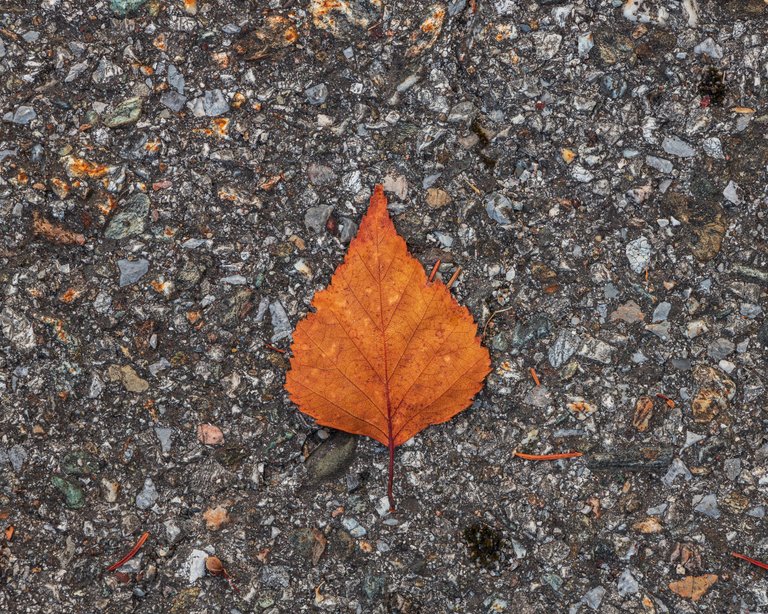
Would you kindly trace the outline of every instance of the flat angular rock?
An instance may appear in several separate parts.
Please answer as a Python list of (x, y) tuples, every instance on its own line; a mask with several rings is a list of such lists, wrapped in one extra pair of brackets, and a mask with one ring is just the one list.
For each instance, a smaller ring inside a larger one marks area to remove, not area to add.
[(122, 259), (117, 262), (120, 273), (119, 286), (122, 287), (135, 283), (147, 273), (149, 268), (149, 260), (143, 259), (132, 261)]
[(105, 232), (105, 237), (109, 239), (119, 240), (140, 234), (144, 231), (147, 217), (149, 213), (150, 201), (148, 197), (142, 193), (135, 193), (126, 200), (123, 204), (119, 206), (117, 213), (113, 215)]

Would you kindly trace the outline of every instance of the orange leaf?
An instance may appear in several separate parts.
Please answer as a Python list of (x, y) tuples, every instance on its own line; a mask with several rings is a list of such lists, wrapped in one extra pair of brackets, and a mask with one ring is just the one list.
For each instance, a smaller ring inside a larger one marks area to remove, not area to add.
[(681, 597), (697, 601), (701, 598), (718, 579), (718, 576), (714, 574), (707, 574), (699, 576), (687, 576), (678, 581), (674, 581), (669, 584), (669, 589)]
[(388, 495), (393, 508), (392, 490), (394, 449), (428, 426), (447, 421), (468, 406), (490, 370), (489, 353), (480, 343), (475, 322), (466, 308), (459, 305), (441, 281), (429, 282), (420, 263), (409, 254), (404, 240), (397, 233), (389, 216), (382, 186), (377, 185), (356, 237), (351, 243), (344, 261), (336, 270), (328, 287), (315, 295), (311, 304), (316, 309), (297, 325), (292, 346), (293, 356), (285, 387), (300, 410), (316, 419), (319, 424), (375, 439), (389, 448), (389, 472)]

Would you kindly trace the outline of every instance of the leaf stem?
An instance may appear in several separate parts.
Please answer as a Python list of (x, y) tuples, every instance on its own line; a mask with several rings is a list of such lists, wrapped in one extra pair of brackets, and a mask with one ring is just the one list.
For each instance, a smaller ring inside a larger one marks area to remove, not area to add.
[(389, 447), (389, 458), (388, 481), (388, 487), (387, 492), (390, 508), (390, 513), (394, 513), (395, 507), (393, 493), (394, 464), (394, 440), (390, 435), (388, 449)]

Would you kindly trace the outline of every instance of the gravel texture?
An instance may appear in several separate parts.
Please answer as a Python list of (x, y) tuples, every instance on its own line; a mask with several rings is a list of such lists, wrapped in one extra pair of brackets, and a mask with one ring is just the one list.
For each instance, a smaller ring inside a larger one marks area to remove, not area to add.
[[(768, 439), (765, 429), (768, 329), (768, 4), (763, 0), (540, 0), (454, 0), (433, 4), (387, 0), (96, 0), (9, 1), (0, 10), (0, 612), (357, 612), (361, 613), (760, 612), (768, 609), (764, 572), (729, 555), (733, 551), (767, 561)], [(464, 268), (452, 291), (473, 312), (493, 357), (493, 372), (472, 407), (446, 424), (429, 428), (397, 451), (394, 514), (385, 500), (387, 450), (373, 441), (318, 429), (289, 403), (283, 388), (291, 331), (340, 261), (378, 181), (385, 185), (396, 226), (427, 270), (440, 258), (443, 279)], [(537, 454), (579, 450), (582, 458), (534, 463), (513, 457), (515, 450)], [(693, 576), (709, 588), (696, 601), (676, 593)], [(148, 531), (138, 555), (113, 572), (107, 572)], [(230, 578), (210, 566), (215, 554)]]

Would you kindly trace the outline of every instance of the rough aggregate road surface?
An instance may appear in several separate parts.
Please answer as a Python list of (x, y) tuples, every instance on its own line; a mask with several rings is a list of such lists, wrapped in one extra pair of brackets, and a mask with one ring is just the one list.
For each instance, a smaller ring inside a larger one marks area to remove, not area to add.
[[(12, 613), (498, 613), (768, 613), (767, 573), (732, 552), (768, 562), (768, 218), (768, 2), (761, 0), (456, 0), (432, 3), (385, 0), (4, 0), (0, 5), (0, 611)], [(464, 269), (451, 291), (472, 313), (492, 358), (492, 373), (471, 407), (446, 423), (428, 428), (397, 450), (394, 514), (386, 501), (387, 449), (377, 442), (319, 428), (292, 405), (283, 389), (293, 329), (341, 261), (377, 183), (384, 185), (395, 226), (428, 272), (439, 258), (442, 280)], [(577, 459), (526, 461), (515, 454), (582, 452)], [(110, 572), (146, 534), (133, 556)]]

